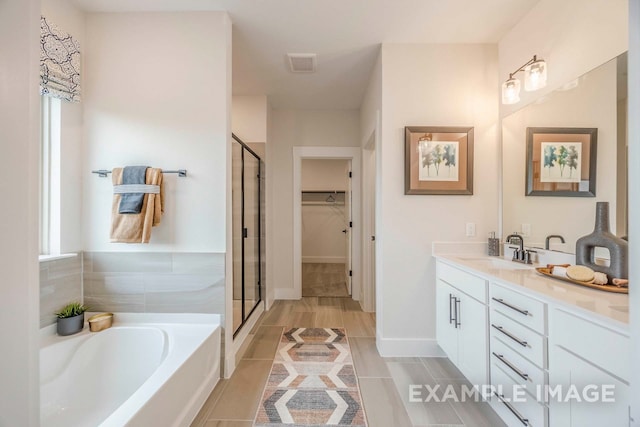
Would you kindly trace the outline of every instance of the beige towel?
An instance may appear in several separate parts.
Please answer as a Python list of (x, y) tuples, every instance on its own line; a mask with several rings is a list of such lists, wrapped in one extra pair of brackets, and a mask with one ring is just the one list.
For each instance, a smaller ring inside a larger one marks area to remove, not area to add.
[[(148, 168), (146, 172), (146, 184), (160, 186), (160, 194), (145, 194), (142, 207), (141, 213), (137, 214), (122, 214), (118, 213), (121, 196), (120, 194), (114, 194), (112, 205), (112, 216), (110, 238), (110, 242), (125, 243), (149, 243), (151, 235), (151, 228), (160, 224), (162, 214), (164, 213), (164, 190), (162, 169), (157, 168)], [(112, 173), (113, 185), (120, 185), (122, 181), (123, 168), (113, 168)]]

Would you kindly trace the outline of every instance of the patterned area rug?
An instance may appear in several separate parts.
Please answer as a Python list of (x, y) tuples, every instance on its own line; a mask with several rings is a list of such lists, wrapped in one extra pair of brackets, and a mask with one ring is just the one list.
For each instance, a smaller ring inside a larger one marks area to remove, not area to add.
[(366, 426), (366, 422), (348, 341), (343, 328), (290, 328), (283, 333), (254, 424), (258, 427), (300, 426)]

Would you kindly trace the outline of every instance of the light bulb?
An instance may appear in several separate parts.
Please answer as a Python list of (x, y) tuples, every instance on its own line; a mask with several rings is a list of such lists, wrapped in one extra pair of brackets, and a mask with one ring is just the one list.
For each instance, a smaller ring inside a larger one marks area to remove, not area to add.
[(525, 91), (532, 91), (540, 89), (546, 86), (547, 78), (547, 68), (546, 64), (544, 60), (536, 60), (531, 64), (525, 67), (524, 71), (525, 75)]
[(519, 92), (520, 94), (520, 80), (511, 77), (502, 84), (502, 104), (514, 104), (520, 101)]

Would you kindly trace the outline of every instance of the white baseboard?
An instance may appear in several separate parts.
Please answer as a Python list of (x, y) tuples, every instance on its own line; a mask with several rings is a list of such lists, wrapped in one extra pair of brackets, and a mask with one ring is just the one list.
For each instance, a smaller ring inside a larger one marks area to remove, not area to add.
[(346, 258), (344, 257), (312, 256), (302, 256), (302, 263), (346, 263)]
[(381, 338), (377, 337), (376, 341), (379, 354), (383, 357), (446, 357), (444, 353), (440, 348), (435, 339), (387, 338)]
[(301, 299), (301, 295), (300, 294), (296, 289), (290, 288), (276, 288), (275, 291), (275, 300), (297, 300)]

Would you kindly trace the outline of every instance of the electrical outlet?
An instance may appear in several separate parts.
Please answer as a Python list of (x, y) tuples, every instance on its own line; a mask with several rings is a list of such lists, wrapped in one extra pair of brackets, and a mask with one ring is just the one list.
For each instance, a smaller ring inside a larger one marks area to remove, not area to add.
[(526, 223), (522, 223), (524, 224), (521, 224), (521, 232), (524, 237), (530, 237), (531, 233), (531, 224)]
[(474, 237), (476, 234), (476, 227), (475, 223), (466, 223), (466, 236), (469, 237)]

